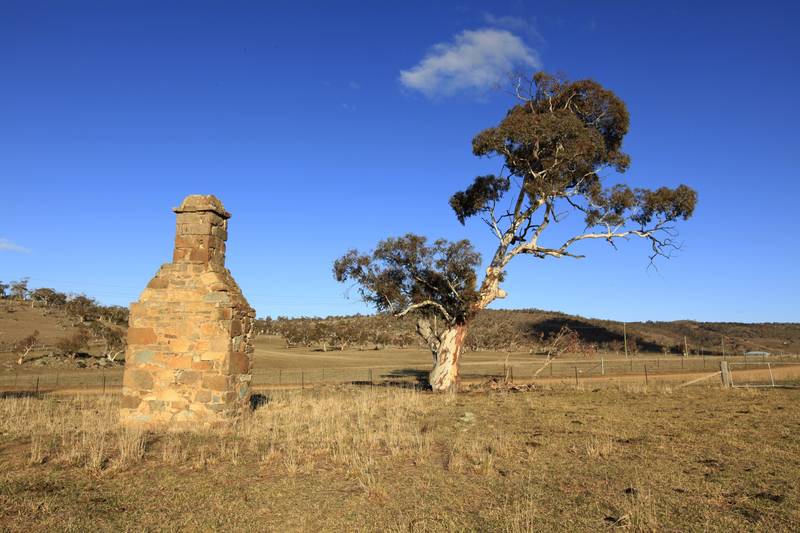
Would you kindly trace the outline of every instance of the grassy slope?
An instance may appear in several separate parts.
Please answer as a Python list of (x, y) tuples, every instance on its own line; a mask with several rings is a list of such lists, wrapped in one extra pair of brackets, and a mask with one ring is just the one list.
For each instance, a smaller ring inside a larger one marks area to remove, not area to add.
[(50, 346), (58, 339), (69, 336), (77, 332), (78, 328), (72, 324), (78, 321), (67, 316), (63, 310), (57, 309), (46, 309), (39, 307), (32, 307), (29, 302), (24, 303), (0, 300), (0, 343), (11, 344), (15, 341), (30, 335), (34, 330), (38, 330), (40, 334), (40, 341)]
[[(799, 522), (800, 410), (797, 390), (757, 392), (704, 388), (676, 391), (636, 387), (614, 387), (592, 390), (559, 389), (517, 394), (477, 393), (445, 396), (391, 389), (350, 388), (274, 393), (270, 402), (230, 434), (140, 436), (117, 429), (115, 399), (0, 399), (0, 530), (244, 530), (362, 530), (429, 531), (476, 530), (597, 530), (617, 525), (639, 530), (793, 530)], [(138, 443), (144, 445), (142, 458), (136, 451)]]

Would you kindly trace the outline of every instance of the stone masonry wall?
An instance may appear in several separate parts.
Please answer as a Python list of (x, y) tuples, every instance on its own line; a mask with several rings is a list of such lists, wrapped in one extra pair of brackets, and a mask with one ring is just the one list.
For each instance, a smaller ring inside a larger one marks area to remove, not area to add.
[(186, 198), (178, 209), (173, 263), (163, 265), (142, 293), (138, 302), (131, 304), (121, 414), (122, 423), (177, 428), (192, 428), (230, 422), (249, 406), (252, 346), (250, 340), (255, 314), (228, 270), (224, 267), (228, 214), (215, 196), (195, 195)]

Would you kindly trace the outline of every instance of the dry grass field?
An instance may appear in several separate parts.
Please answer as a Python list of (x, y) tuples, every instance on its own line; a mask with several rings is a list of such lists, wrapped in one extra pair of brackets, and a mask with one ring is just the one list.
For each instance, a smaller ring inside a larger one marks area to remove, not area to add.
[[(287, 348), (279, 337), (255, 338), (254, 385), (267, 401), (229, 431), (157, 434), (120, 429), (116, 422), (122, 369), (38, 365), (35, 357), (20, 367), (11, 353), (0, 353), (0, 531), (173, 530), (364, 531), (718, 530), (794, 531), (800, 518), (796, 480), (800, 475), (800, 389), (722, 390), (712, 372), (719, 370), (719, 359), (641, 354), (626, 360), (622, 354), (565, 354), (536, 378), (533, 391), (494, 391), (476, 386), (490, 376), (506, 376), (525, 384), (544, 360), (527, 352), (479, 351), (465, 353), (462, 370), (467, 391), (458, 395), (438, 395), (405, 387), (430, 370), (430, 352), (415, 348), (351, 349), (325, 352), (310, 348)], [(27, 331), (32, 321), (41, 319), (46, 343), (71, 330), (68, 318), (55, 312), (44, 317), (39, 309), (19, 306), (3, 316), (2, 332)], [(775, 363), (769, 368), (733, 356), (735, 381), (800, 383), (800, 365)], [(677, 385), (706, 375), (711, 378), (682, 389)]]
[[(664, 383), (678, 384), (718, 371), (720, 357), (686, 357), (643, 354), (627, 359), (621, 354), (563, 354), (532, 379), (545, 361), (544, 356), (521, 352), (485, 351), (467, 352), (462, 359), (462, 383), (481, 383), (490, 377), (501, 378), (509, 377), (516, 383), (575, 384), (576, 369), (580, 384), (601, 381), (649, 384)], [(326, 351), (303, 348), (290, 348), (278, 337), (260, 336), (255, 338), (253, 381), (256, 390), (317, 385), (367, 382), (399, 382), (412, 383), (420, 379), (424, 380), (431, 367), (431, 352), (422, 349), (388, 347), (378, 350), (353, 349)], [(37, 363), (39, 354), (34, 354), (25, 365), (16, 365), (14, 353), (0, 353), (0, 391), (45, 391), (90, 392), (117, 390), (121, 385), (123, 368), (119, 366), (79, 369), (74, 366), (42, 366)], [(742, 365), (745, 360), (742, 356), (727, 357), (727, 361), (736, 363), (734, 376), (737, 381), (750, 378), (762, 384), (770, 382), (770, 373), (765, 366), (768, 361), (773, 365), (771, 372), (777, 382), (800, 384), (800, 358), (788, 356), (750, 357), (748, 366)]]
[(530, 392), (468, 392), (457, 395), (439, 395), (393, 387), (334, 386), (270, 392), (265, 403), (229, 432), (150, 434), (117, 428), (117, 396), (5, 397), (0, 400), (0, 530), (153, 530), (393, 531), (676, 530), (795, 530), (800, 518), (798, 478), (800, 474), (800, 390), (723, 390), (716, 386), (673, 389), (666, 385), (613, 384), (588, 387), (544, 386)]

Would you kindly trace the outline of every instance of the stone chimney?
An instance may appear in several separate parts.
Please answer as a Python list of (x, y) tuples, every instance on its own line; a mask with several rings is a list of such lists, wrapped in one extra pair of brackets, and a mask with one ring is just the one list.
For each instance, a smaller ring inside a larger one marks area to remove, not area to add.
[(255, 314), (225, 265), (225, 245), (229, 215), (216, 197), (208, 195), (193, 195), (186, 198), (175, 211), (177, 218), (173, 263), (164, 264), (142, 293), (138, 302), (131, 304), (121, 414), (122, 423), (152, 427), (193, 428), (230, 422), (249, 406), (252, 346), (250, 340)]
[(183, 262), (207, 265), (211, 268), (224, 268), (225, 254), (225, 242), (227, 238), (227, 221), (231, 216), (223, 207), (221, 203), (216, 197), (209, 195), (193, 195), (186, 198), (178, 208), (172, 209), (177, 215), (175, 244), (173, 263), (179, 263)]

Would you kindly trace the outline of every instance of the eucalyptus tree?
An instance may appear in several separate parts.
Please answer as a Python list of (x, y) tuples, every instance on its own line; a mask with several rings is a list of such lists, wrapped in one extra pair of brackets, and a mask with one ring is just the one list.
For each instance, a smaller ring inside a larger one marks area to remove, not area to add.
[[(623, 100), (593, 80), (569, 81), (541, 72), (513, 88), (517, 101), (497, 125), (483, 130), (472, 139), (474, 156), (499, 158), (502, 163), (500, 173), (476, 177), (471, 184), (451, 197), (450, 205), (462, 225), (475, 216), (485, 222), (498, 244), (479, 283), (477, 272), (482, 260), (469, 241), (452, 242), (441, 239), (429, 244), (425, 237), (411, 234), (381, 241), (373, 251), (364, 254), (353, 249), (334, 263), (334, 275), (339, 282), (355, 282), (362, 298), (378, 310), (400, 316), (412, 313), (417, 316), (417, 333), (426, 341), (433, 355), (433, 368), (428, 379), (436, 392), (458, 387), (460, 355), (469, 323), (476, 313), (507, 294), (501, 287), (508, 264), (519, 255), (537, 259), (560, 258), (584, 258), (579, 246), (583, 241), (600, 240), (615, 246), (620, 239), (639, 238), (649, 242), (651, 262), (677, 248), (675, 223), (692, 217), (697, 199), (696, 191), (685, 185), (653, 189), (633, 188), (625, 184), (606, 185), (608, 173), (624, 174), (631, 162), (621, 146), (629, 127), (629, 114)], [(570, 214), (580, 216), (580, 225), (566, 224)], [(558, 226), (569, 228), (568, 237), (557, 238), (566, 232), (551, 230)]]
[(93, 299), (82, 294), (71, 296), (71, 298), (66, 302), (65, 310), (68, 314), (77, 318), (78, 318), (81, 324), (96, 318), (98, 311), (98, 303)]
[(10, 292), (12, 299), (20, 300), (21, 301), (26, 299), (29, 293), (28, 286), (29, 278), (26, 277), (16, 281), (12, 281), (10, 285)]
[(13, 349), (19, 356), (17, 360), (17, 365), (22, 365), (25, 359), (28, 355), (39, 343), (39, 331), (34, 329), (33, 333), (15, 343)]
[(30, 291), (30, 299), (34, 302), (39, 303), (47, 307), (55, 307), (66, 304), (67, 296), (51, 288), (45, 288), (43, 287)]

